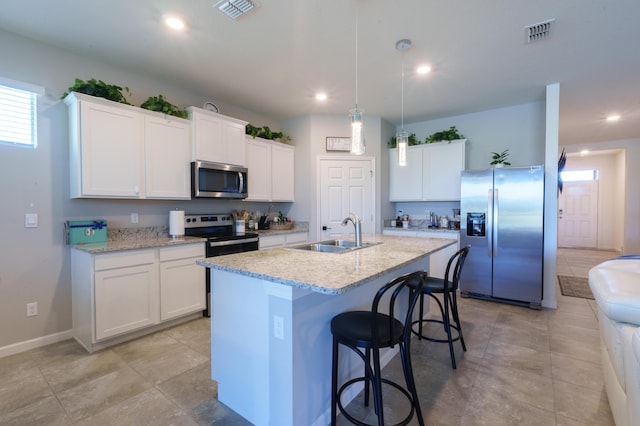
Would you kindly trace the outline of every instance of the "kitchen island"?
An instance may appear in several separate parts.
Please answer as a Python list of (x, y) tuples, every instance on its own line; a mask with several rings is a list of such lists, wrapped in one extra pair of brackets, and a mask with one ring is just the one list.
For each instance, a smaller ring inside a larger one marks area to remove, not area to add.
[[(429, 255), (456, 242), (450, 239), (430, 238), (423, 239), (382, 235), (363, 240), (380, 244), (345, 253), (320, 253), (284, 248), (250, 252), (197, 260), (198, 264), (211, 269), (211, 344), (212, 378), (218, 382), (218, 399), (256, 425), (325, 425), (330, 422), (331, 344), (330, 319), (337, 314), (348, 310), (361, 309), (369, 310), (375, 293), (383, 284), (400, 275), (418, 270), (428, 270)], [(362, 372), (361, 361), (351, 353), (341, 357), (340, 375), (344, 377)], [(397, 352), (397, 348), (382, 353), (382, 363), (388, 363)], [(360, 389), (354, 385), (342, 400), (353, 398)]]

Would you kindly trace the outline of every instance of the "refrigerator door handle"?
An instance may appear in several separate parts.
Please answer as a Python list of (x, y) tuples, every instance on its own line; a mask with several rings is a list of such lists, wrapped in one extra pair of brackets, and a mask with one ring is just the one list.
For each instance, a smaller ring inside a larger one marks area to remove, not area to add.
[(492, 258), (493, 234), (493, 190), (489, 188), (488, 192), (487, 205), (487, 218), (485, 226), (486, 226), (487, 244), (487, 256)]
[(499, 213), (499, 190), (494, 188), (493, 205), (493, 212), (494, 220), (492, 223), (492, 227), (494, 232), (492, 233), (493, 237), (493, 257), (498, 257), (498, 235)]

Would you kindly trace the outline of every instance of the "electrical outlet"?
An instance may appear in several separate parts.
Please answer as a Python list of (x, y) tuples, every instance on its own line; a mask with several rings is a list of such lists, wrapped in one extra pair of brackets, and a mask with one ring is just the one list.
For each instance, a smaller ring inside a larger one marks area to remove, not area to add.
[(139, 217), (138, 213), (131, 213), (130, 217), (131, 223), (135, 224), (139, 222)]
[(273, 317), (274, 325), (274, 337), (281, 340), (284, 340), (284, 325), (283, 318), (279, 316), (275, 316)]
[(26, 305), (27, 311), (27, 317), (30, 317), (38, 315), (38, 303), (36, 302), (31, 302), (33, 303), (29, 303)]
[(38, 226), (38, 214), (36, 213), (28, 213), (26, 214), (25, 215), (25, 228), (37, 228)]

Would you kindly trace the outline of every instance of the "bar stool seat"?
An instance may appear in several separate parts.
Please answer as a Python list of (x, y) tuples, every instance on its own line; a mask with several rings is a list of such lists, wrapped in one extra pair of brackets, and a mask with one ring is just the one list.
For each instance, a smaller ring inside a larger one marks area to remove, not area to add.
[[(336, 315), (331, 322), (331, 330), (333, 337), (331, 425), (335, 425), (338, 409), (349, 422), (359, 425), (368, 425), (347, 412), (340, 399), (341, 394), (352, 385), (359, 382), (364, 382), (364, 405), (369, 406), (369, 384), (372, 387), (375, 411), (378, 417), (378, 425), (384, 425), (384, 413), (382, 395), (382, 383), (389, 385), (398, 390), (407, 398), (411, 405), (410, 413), (396, 426), (409, 424), (415, 413), (420, 425), (424, 425), (413, 376), (410, 353), (411, 329), (411, 318), (421, 290), (421, 284), (426, 274), (420, 271), (394, 279), (379, 290), (374, 299), (371, 311), (349, 311)], [(344, 345), (352, 350), (364, 361), (364, 375), (348, 380), (338, 388), (338, 353), (339, 345)], [(406, 387), (380, 376), (380, 348), (393, 348), (396, 344), (399, 347)], [(394, 314), (399, 308), (395, 305), (400, 302), (398, 296), (404, 288), (409, 289), (410, 299), (404, 322), (397, 319)], [(379, 312), (381, 298), (387, 291), (391, 291), (388, 314)], [(411, 280), (413, 287), (406, 286)]]

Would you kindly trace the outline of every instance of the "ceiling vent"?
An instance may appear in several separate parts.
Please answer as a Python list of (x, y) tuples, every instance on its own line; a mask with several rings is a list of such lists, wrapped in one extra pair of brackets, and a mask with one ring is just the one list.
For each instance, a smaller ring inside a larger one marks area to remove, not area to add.
[(220, 11), (227, 16), (235, 20), (252, 10), (256, 5), (255, 1), (251, 0), (224, 0), (219, 2), (214, 5)]
[(552, 19), (525, 27), (525, 31), (526, 43), (533, 43), (539, 41), (544, 40), (550, 37), (552, 24), (556, 19)]

